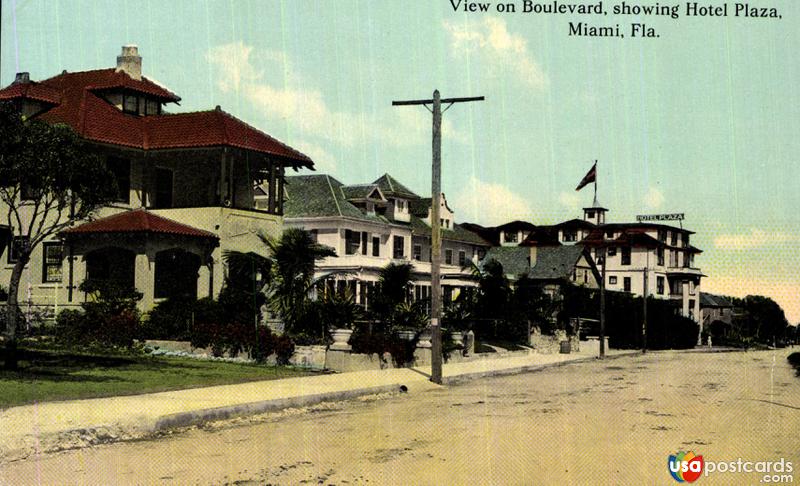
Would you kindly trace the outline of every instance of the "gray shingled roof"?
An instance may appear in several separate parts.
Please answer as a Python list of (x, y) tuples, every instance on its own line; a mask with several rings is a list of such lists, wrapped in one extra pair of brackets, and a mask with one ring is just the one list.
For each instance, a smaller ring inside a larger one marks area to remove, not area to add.
[[(464, 228), (457, 224), (454, 224), (453, 229), (442, 229), (441, 235), (443, 240), (455, 241), (473, 244), (490, 248), (491, 244), (476, 234)], [(431, 233), (431, 228), (421, 219), (413, 215), (411, 217), (411, 229), (413, 235), (425, 236), (430, 237)]]
[(733, 305), (727, 298), (720, 296), (703, 292), (700, 292), (700, 307), (707, 307), (732, 308)]
[(343, 194), (346, 199), (364, 199), (370, 196), (373, 191), (379, 187), (375, 184), (357, 184), (355, 185), (350, 185), (342, 186), (341, 190)]
[(302, 175), (286, 177), (286, 199), (284, 207), (284, 214), (285, 218), (300, 217), (327, 217), (338, 216), (384, 223), (388, 222), (384, 217), (368, 215), (352, 204), (348, 202), (342, 190), (343, 184), (331, 176), (324, 174), (317, 175)]
[(584, 249), (582, 245), (568, 245), (570, 246), (538, 247), (535, 265), (530, 268), (530, 247), (494, 247), (489, 250), (482, 262), (486, 262), (493, 259), (500, 263), (503, 267), (505, 274), (517, 277), (526, 273), (531, 278), (537, 280), (554, 280), (570, 277), (575, 266), (583, 253)]
[(420, 197), (393, 177), (387, 173), (382, 176), (372, 183), (378, 185), (385, 196), (397, 196), (405, 198), (415, 199)]

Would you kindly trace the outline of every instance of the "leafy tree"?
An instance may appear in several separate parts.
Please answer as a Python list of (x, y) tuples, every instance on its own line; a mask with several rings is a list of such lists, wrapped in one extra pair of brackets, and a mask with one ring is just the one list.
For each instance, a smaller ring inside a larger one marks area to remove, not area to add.
[(775, 301), (768, 297), (757, 295), (749, 295), (744, 298), (729, 298), (741, 312), (734, 318), (734, 325), (737, 333), (742, 339), (769, 345), (775, 344), (781, 344), (786, 340), (789, 324), (781, 307)]
[(39, 244), (78, 221), (86, 218), (114, 197), (117, 189), (112, 175), (107, 169), (103, 160), (66, 125), (51, 125), (35, 120), (25, 120), (8, 104), (0, 107), (0, 189), (0, 204), (5, 217), (5, 223), (11, 230), (13, 249), (16, 259), (8, 285), (7, 300), (10, 312), (6, 313), (6, 345), (5, 368), (13, 369), (17, 368), (17, 358), (18, 296), (20, 280), (33, 251)]

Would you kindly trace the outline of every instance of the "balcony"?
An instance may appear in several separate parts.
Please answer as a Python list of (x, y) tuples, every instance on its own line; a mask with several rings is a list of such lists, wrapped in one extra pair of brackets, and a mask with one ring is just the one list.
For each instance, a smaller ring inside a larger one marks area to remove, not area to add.
[(678, 266), (670, 266), (665, 270), (668, 276), (684, 275), (699, 276), (705, 276), (699, 268)]

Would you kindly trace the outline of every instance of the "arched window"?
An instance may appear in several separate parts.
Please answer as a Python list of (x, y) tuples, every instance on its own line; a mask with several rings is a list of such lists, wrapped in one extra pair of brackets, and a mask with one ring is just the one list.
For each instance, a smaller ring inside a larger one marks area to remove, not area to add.
[(197, 288), (198, 272), (200, 265), (200, 256), (178, 248), (161, 251), (156, 254), (155, 267), (154, 298), (183, 297), (197, 299)]
[(107, 282), (122, 288), (128, 288), (133, 289), (135, 285), (134, 275), (135, 255), (133, 251), (115, 247), (108, 247), (88, 252), (85, 257), (87, 274), (85, 279), (95, 282), (98, 287), (102, 289), (104, 283)]

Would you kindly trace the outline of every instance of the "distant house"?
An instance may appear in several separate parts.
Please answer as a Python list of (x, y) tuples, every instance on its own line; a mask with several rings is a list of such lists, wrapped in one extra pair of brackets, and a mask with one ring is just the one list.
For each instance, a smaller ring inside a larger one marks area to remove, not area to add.
[[(430, 198), (422, 198), (387, 173), (371, 183), (346, 185), (328, 174), (287, 176), (286, 190), (285, 221), (286, 226), (302, 228), (310, 232), (317, 241), (336, 249), (337, 257), (326, 258), (317, 265), (316, 276), (320, 278), (332, 273), (327, 285), (341, 291), (348, 287), (354, 295), (357, 303), (368, 307), (370, 291), (377, 281), (380, 269), (391, 262), (412, 264), (414, 283), (414, 299), (427, 301), (430, 296)], [(470, 262), (476, 263), (490, 245), (479, 236), (455, 223), (455, 215), (442, 196), (441, 221), (443, 243), (441, 281), (445, 299), (455, 298), (461, 288), (475, 285), (471, 272), (467, 267)]]
[(732, 302), (724, 297), (704, 292), (700, 292), (700, 308), (702, 317), (703, 329), (708, 330), (717, 336), (724, 335), (730, 330), (733, 324), (734, 316), (734, 306)]
[(493, 260), (501, 264), (505, 275), (512, 283), (523, 276), (542, 284), (548, 294), (556, 296), (562, 285), (573, 285), (591, 288), (599, 288), (600, 280), (600, 274), (589, 251), (581, 245), (560, 246), (541, 246), (492, 247), (487, 253), (481, 265), (485, 265)]
[[(140, 305), (146, 309), (161, 299), (179, 294), (201, 297), (218, 295), (225, 273), (221, 254), (226, 250), (254, 250), (262, 247), (257, 233), (277, 234), (282, 230), (285, 168), (313, 167), (312, 159), (220, 109), (171, 114), (165, 110), (181, 98), (142, 75), (142, 60), (135, 46), (125, 46), (113, 68), (60, 74), (39, 82), (31, 81), (26, 73), (19, 73), (13, 84), (0, 90), (0, 100), (12, 102), (22, 114), (51, 123), (65, 123), (93, 146), (115, 176), (119, 191), (116, 200), (100, 210), (95, 221), (80, 222), (57, 238), (38, 247), (22, 279), (32, 303), (54, 307), (77, 305), (85, 299), (77, 286), (86, 279), (113, 280), (134, 286), (145, 295)], [(12, 244), (6, 243), (1, 249), (0, 281), (7, 281), (15, 259)], [(14, 232), (16, 238), (26, 238), (17, 227)], [(25, 287), (19, 297), (26, 299)]]

